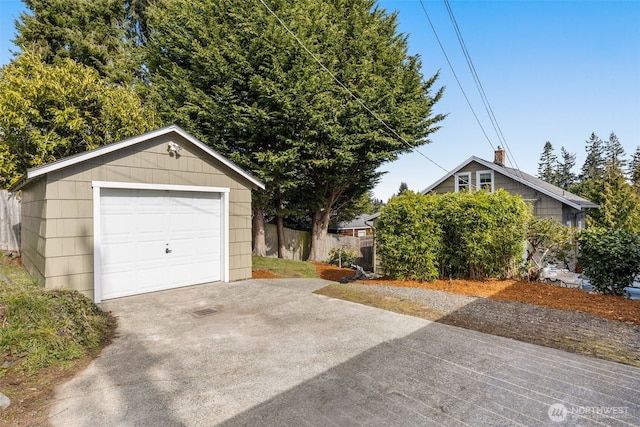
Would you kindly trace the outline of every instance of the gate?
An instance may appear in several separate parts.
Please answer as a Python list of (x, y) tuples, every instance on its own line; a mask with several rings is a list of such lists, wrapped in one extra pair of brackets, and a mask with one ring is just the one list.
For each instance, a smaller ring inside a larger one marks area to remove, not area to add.
[(356, 261), (356, 264), (361, 266), (364, 270), (372, 270), (373, 266), (373, 257), (374, 235), (368, 235), (359, 237), (359, 256)]

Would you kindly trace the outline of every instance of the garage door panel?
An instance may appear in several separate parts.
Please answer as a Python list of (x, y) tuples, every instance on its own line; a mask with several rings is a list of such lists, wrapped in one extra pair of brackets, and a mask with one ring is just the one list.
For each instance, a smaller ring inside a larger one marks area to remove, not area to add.
[(148, 268), (142, 267), (138, 269), (137, 288), (135, 293), (139, 293), (142, 291), (159, 288), (158, 289), (168, 286), (169, 284), (165, 282), (164, 274), (165, 276), (166, 272), (152, 267)]
[(135, 249), (135, 245), (131, 243), (117, 243), (109, 245), (109, 250), (103, 251), (102, 260), (102, 264), (108, 268), (117, 271), (131, 268), (132, 260), (130, 254)]
[(131, 295), (131, 284), (135, 282), (135, 277), (131, 271), (125, 271), (121, 272), (116, 272), (112, 274), (112, 281), (107, 292), (103, 292), (103, 299), (114, 298), (122, 296)]
[(220, 280), (222, 263), (221, 194), (168, 191), (104, 189), (101, 199), (102, 253), (102, 275), (103, 299)]
[(165, 230), (167, 218), (166, 219), (167, 215), (164, 213), (147, 213), (143, 214), (137, 213), (137, 232), (143, 235), (146, 234), (151, 234), (157, 237), (159, 232)]
[(130, 220), (130, 214), (114, 213), (107, 213), (107, 216), (103, 222), (103, 228), (108, 230), (111, 232), (106, 236), (108, 240), (114, 236), (130, 234), (133, 229), (133, 225)]

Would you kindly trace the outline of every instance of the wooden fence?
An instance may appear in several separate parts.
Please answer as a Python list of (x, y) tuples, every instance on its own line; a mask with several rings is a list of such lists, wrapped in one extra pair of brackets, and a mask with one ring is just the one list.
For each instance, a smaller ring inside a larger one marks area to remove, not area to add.
[[(16, 194), (10, 193), (6, 190), (0, 190), (0, 250), (16, 252), (20, 251), (20, 201)], [(373, 262), (373, 236), (358, 237), (335, 234), (328, 234), (326, 239), (323, 258), (328, 260), (330, 251), (335, 248), (352, 249), (358, 251), (358, 258), (356, 263), (366, 269), (372, 268)], [(286, 253), (285, 258), (295, 260), (307, 260), (310, 251), (311, 237), (309, 232), (293, 230), (285, 228)], [(278, 257), (277, 230), (275, 224), (265, 224), (265, 237), (268, 257)]]
[[(371, 269), (373, 262), (373, 236), (357, 237), (334, 234), (328, 234), (325, 243), (324, 254), (323, 258), (328, 259), (330, 250), (339, 248), (352, 249), (358, 251), (358, 257), (356, 263), (366, 269)], [(311, 237), (310, 232), (300, 231), (284, 228), (286, 252), (285, 258), (295, 260), (307, 260), (310, 251)], [(265, 238), (268, 257), (278, 257), (278, 252), (277, 226), (273, 224), (265, 224)]]
[(20, 249), (20, 201), (18, 197), (15, 193), (11, 193), (6, 190), (0, 190), (0, 250), (5, 251), (18, 252)]

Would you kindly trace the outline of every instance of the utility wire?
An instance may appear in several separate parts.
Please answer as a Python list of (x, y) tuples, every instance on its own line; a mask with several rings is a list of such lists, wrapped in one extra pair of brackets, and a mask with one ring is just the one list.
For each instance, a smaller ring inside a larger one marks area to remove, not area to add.
[(305, 45), (297, 36), (283, 21), (265, 2), (264, 0), (259, 0), (269, 12), (296, 41), (333, 80), (341, 87), (363, 108), (372, 116), (377, 120), (392, 134), (431, 163), (448, 173), (451, 174), (452, 172), (448, 170), (427, 156), (414, 146), (389, 125), (378, 115), (373, 111), (356, 95), (331, 72), (319, 59), (315, 54), (308, 49)]
[(519, 172), (519, 167), (513, 155), (498, 123), (494, 113), (476, 70), (465, 43), (458, 25), (448, 0), (444, 0), (445, 5), (454, 28), (457, 37), (471, 73), (492, 125), (496, 134), (506, 149), (510, 160)]
[(431, 28), (445, 58), (458, 85), (471, 111), (487, 141), (495, 152), (495, 149), (475, 111), (460, 81), (442, 43), (432, 22), (425, 6), (423, 0), (419, 0), (427, 20)]

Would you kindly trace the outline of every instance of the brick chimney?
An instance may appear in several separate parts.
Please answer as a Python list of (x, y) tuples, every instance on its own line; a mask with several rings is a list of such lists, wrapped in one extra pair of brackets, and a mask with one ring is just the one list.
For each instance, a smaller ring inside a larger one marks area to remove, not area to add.
[(494, 163), (500, 166), (504, 166), (505, 164), (505, 152), (499, 145), (495, 151), (494, 158)]

